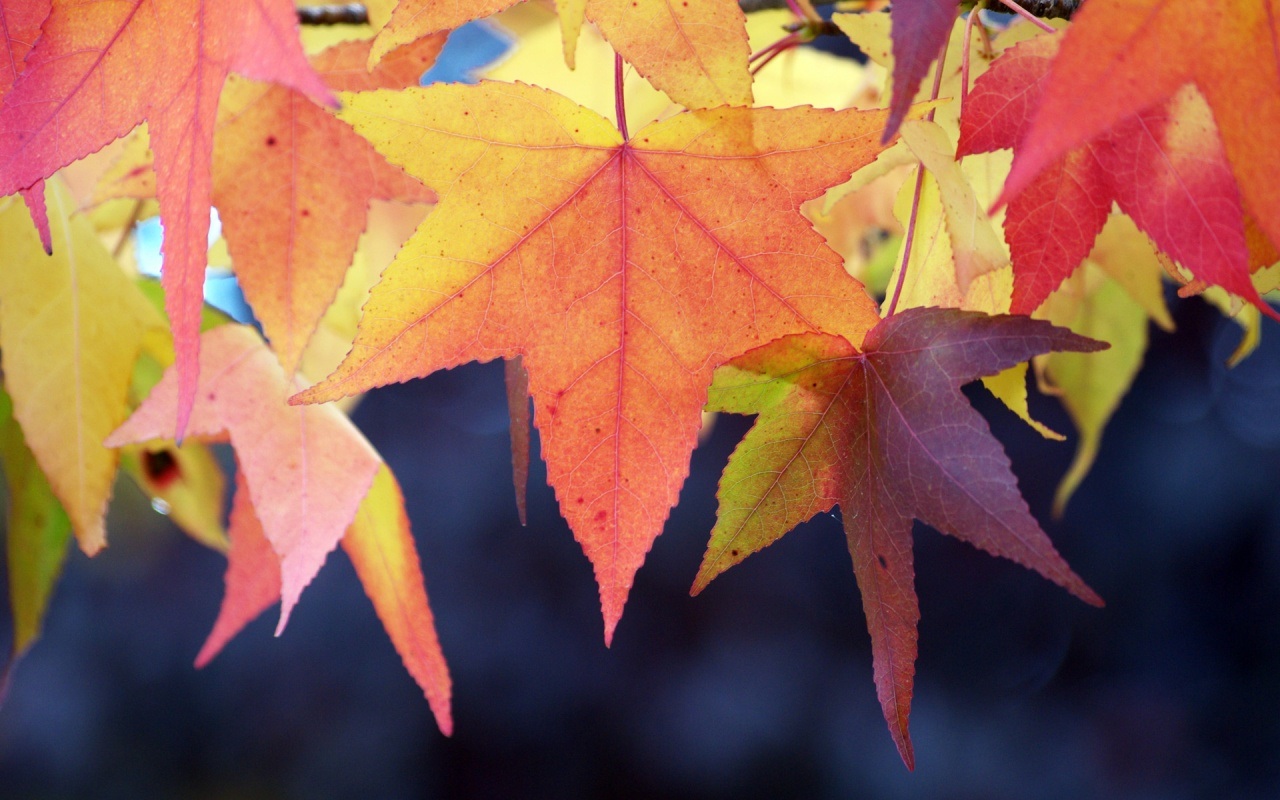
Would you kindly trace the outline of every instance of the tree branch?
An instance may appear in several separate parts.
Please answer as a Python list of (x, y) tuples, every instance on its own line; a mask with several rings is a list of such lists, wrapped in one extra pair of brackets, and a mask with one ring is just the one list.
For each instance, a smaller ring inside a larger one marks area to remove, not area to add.
[[(1083, 4), (1084, 0), (1013, 0), (1033, 15), (1044, 18), (1055, 18), (1070, 19), (1072, 15)], [(739, 4), (744, 12), (750, 12), (771, 9), (787, 8), (787, 0), (739, 0)], [(838, 0), (813, 0), (814, 6), (826, 6), (835, 4)]]
[[(299, 7), (297, 11), (299, 24), (307, 25), (368, 24), (367, 8), (361, 3), (308, 6)], [(1044, 18), (1057, 18), (1070, 19), (1073, 13), (1083, 4), (1084, 0), (1013, 0), (1033, 15)], [(788, 8), (787, 0), (739, 0), (739, 5), (745, 13), (769, 9)], [(834, 5), (839, 0), (812, 0), (815, 6)]]
[(298, 20), (300, 25), (319, 26), (350, 24), (355, 25), (368, 24), (368, 11), (365, 5), (358, 3), (305, 6), (297, 8)]

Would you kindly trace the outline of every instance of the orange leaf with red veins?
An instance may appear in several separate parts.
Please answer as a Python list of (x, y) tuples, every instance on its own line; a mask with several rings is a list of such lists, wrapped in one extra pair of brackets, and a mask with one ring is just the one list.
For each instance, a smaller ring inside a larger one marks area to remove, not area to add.
[[(1250, 279), (1250, 261), (1240, 196), (1207, 105), (1193, 87), (1186, 86), (1163, 102), (1125, 118), (1049, 165), (1010, 200), (1004, 227), (1015, 267), (1012, 313), (1031, 313), (1084, 261), (1104, 223), (1114, 200), (1163, 251), (1200, 278), (1249, 300), (1274, 317), (1275, 313), (1259, 296)], [(1024, 136), (1039, 98), (1050, 89), (1051, 64), (1060, 47), (1061, 36), (1040, 36), (1008, 50), (977, 82), (966, 103), (959, 151), (962, 155), (1014, 146)]]
[(713, 368), (738, 353), (788, 333), (821, 330), (857, 339), (877, 321), (876, 306), (799, 211), (801, 204), (844, 180), (878, 153), (885, 112), (723, 108), (681, 114), (643, 129), (626, 143), (610, 122), (554, 93), (518, 84), (483, 83), (347, 95), (342, 116), (387, 157), (438, 191), (440, 201), (370, 294), (352, 352), (333, 375), (294, 399), (305, 403), (331, 399), (472, 361), (523, 356), (549, 474), (564, 514), (595, 569), (609, 641), (641, 563), (674, 504), (688, 469)]
[[(430, 203), (434, 194), (380, 157), (364, 139), (302, 94), (291, 89), (232, 79), (223, 98), (223, 113), (215, 138), (213, 191), (235, 272), (248, 300), (287, 373), (292, 374), (321, 317), (332, 302), (350, 264), (372, 199)], [(333, 91), (347, 91), (414, 86), (439, 53), (445, 37), (441, 34), (404, 46), (379, 63), (372, 75), (364, 69), (370, 42), (345, 42), (312, 57), (312, 64)]]
[[(573, 52), (584, 15), (594, 23), (616, 51), (642, 75), (676, 102), (690, 108), (707, 108), (722, 105), (748, 105), (752, 102), (751, 77), (748, 68), (749, 52), (745, 16), (735, 0), (683, 0), (677, 3), (666, 0), (562, 0), (558, 3), (567, 61), (573, 67)], [(449, 30), (513, 6), (521, 0), (480, 0), (476, 2), (448, 2), (444, 0), (401, 0), (386, 27), (379, 33), (370, 56), (373, 61), (396, 46), (433, 32)]]
[(914, 759), (908, 729), (919, 616), (912, 559), (912, 519), (918, 519), (942, 532), (1033, 569), (1092, 605), (1102, 602), (1067, 565), (1035, 521), (1019, 493), (1008, 460), (983, 418), (969, 406), (959, 388), (964, 382), (997, 373), (1046, 351), (1089, 352), (1107, 346), (1041, 321), (946, 309), (914, 308), (889, 317), (867, 334), (860, 348), (839, 337), (811, 334), (787, 337), (751, 351), (716, 370), (708, 409), (760, 416), (730, 458), (720, 482), (718, 519), (692, 591), (696, 594), (720, 573), (770, 544), (806, 520), (839, 504), (872, 642), (875, 680), (884, 715), (904, 762), (913, 769)]
[[(363, 586), (408, 671), (423, 690), (443, 734), (451, 735), (451, 679), (439, 644), (400, 488), (391, 470), (383, 463), (342, 542)], [(207, 665), (240, 630), (281, 598), (281, 566), (256, 514), (241, 470), (238, 476), (229, 529), (231, 543), (225, 580), (226, 588), (218, 619), (195, 661), (197, 669)]]
[(1274, 243), (1280, 241), (1280, 151), (1270, 133), (1280, 129), (1280, 0), (1221, 0), (1211, 3), (1176, 0), (1090, 0), (1082, 5), (1049, 72), (1042, 100), (1017, 148), (1002, 202), (1026, 190), (1035, 177), (1069, 152), (1139, 113), (1173, 97), (1185, 84), (1195, 83), (1209, 104), (1245, 204)]
[(307, 63), (297, 38), (295, 10), (288, 0), (130, 0), (86, 4), (77, 0), (55, 0), (25, 67), (0, 109), (0, 195), (27, 188), (64, 166), (97, 150), (147, 120), (156, 157), (158, 198), (165, 232), (163, 276), (167, 308), (174, 335), (181, 389), (175, 412), (181, 434), (194, 400), (197, 375), (198, 337), (210, 215), (212, 149), (216, 110), (225, 79), (230, 72), (292, 86), (320, 102), (332, 102), (332, 95)]
[[(39, 35), (41, 24), (48, 14), (52, 0), (0, 0), (0, 99), (8, 92), (22, 71), (23, 62)], [(39, 181), (33, 185), (19, 190), (28, 208), (46, 253), (52, 254), (52, 236), (45, 203), (43, 181)]]
[[(378, 469), (379, 456), (349, 420), (332, 406), (294, 407), (287, 405), (288, 395), (298, 387), (283, 374), (278, 361), (253, 329), (238, 325), (221, 325), (202, 335), (198, 391), (189, 422), (189, 433), (198, 436), (214, 436), (228, 432), (267, 537), (281, 561), (283, 604), (278, 631), (283, 629), (300, 593), (316, 574), (354, 516)], [(173, 417), (180, 401), (177, 371), (172, 366), (132, 416), (106, 439), (107, 447), (174, 437)]]

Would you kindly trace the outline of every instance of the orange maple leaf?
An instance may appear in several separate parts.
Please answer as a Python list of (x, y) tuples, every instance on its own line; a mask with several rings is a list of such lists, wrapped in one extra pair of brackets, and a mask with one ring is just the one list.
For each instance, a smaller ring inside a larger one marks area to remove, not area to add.
[(124, 0), (106, 3), (55, 0), (25, 67), (0, 109), (0, 195), (22, 190), (114, 140), (146, 120), (157, 162), (157, 188), (164, 231), (164, 280), (180, 375), (179, 434), (185, 427), (195, 395), (201, 305), (210, 213), (212, 142), (217, 107), (225, 79), (230, 72), (294, 87), (320, 103), (333, 103), (332, 95), (308, 64), (297, 39), (295, 10), (289, 0)]
[(1181, 0), (1094, 0), (1082, 5), (1049, 72), (1044, 98), (1018, 149), (1001, 203), (1025, 189), (1038, 174), (1070, 151), (1137, 113), (1171, 97), (1185, 84), (1194, 82), (1210, 105), (1246, 205), (1273, 242), (1280, 242), (1280, 149), (1276, 147), (1273, 132), (1280, 129), (1280, 0), (1223, 0), (1209, 4)]
[(800, 205), (847, 177), (879, 152), (885, 112), (733, 108), (688, 112), (647, 127), (626, 142), (610, 122), (554, 93), (520, 84), (484, 84), (344, 95), (344, 117), (388, 158), (438, 191), (441, 201), (372, 290), (352, 352), (332, 376), (294, 399), (303, 403), (326, 400), (471, 361), (523, 355), (549, 472), (563, 512), (596, 570), (608, 642), (612, 635), (636, 572), (661, 528), (688, 471), (712, 372), (719, 362), (787, 333), (819, 330), (858, 339), (878, 320), (875, 304), (799, 212)]
[[(218, 208), (236, 276), (286, 372), (292, 374), (319, 320), (333, 300), (353, 256), (372, 199), (430, 203), (435, 194), (387, 162), (345, 124), (295, 90), (232, 79), (225, 95), (214, 150), (213, 202)], [(439, 34), (399, 48), (369, 73), (365, 68), (370, 42), (344, 42), (312, 57), (313, 66), (335, 92), (414, 86), (439, 53), (445, 38)]]
[[(565, 42), (566, 61), (573, 67), (575, 45), (584, 17), (595, 23), (603, 37), (641, 74), (678, 104), (699, 108), (726, 104), (747, 105), (752, 102), (751, 78), (748, 68), (749, 51), (744, 14), (735, 0), (684, 0), (678, 4), (663, 0), (561, 0), (557, 3)], [(517, 4), (520, 0), (477, 0), (473, 2), (447, 2), (440, 0), (401, 0), (375, 41), (372, 58), (426, 34), (453, 29), (469, 21), (484, 18)]]

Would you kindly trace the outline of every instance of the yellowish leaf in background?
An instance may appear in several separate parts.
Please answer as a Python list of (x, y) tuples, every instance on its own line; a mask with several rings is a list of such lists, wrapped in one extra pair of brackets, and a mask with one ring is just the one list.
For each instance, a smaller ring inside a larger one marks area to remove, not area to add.
[(80, 546), (88, 554), (96, 553), (105, 543), (104, 514), (116, 471), (117, 453), (101, 443), (126, 417), (128, 388), (143, 335), (148, 328), (163, 326), (163, 320), (109, 255), (86, 218), (72, 215), (72, 199), (57, 181), (50, 181), (47, 198), (54, 243), (54, 255), (46, 255), (32, 228), (25, 208), (13, 199), (0, 200), (0, 239), (6, 243), (11, 258), (0, 272), (0, 336), (5, 386), (13, 399), (14, 413), (36, 458), (70, 518)]
[(1072, 329), (1079, 334), (1110, 343), (1110, 348), (1085, 358), (1074, 358), (1075, 354), (1053, 353), (1036, 359), (1036, 366), (1043, 383), (1054, 388), (1075, 424), (1080, 437), (1073, 463), (1059, 485), (1054, 500), (1054, 514), (1060, 514), (1096, 459), (1104, 428), (1132, 384), (1147, 348), (1147, 320), (1154, 319), (1163, 329), (1172, 329), (1172, 321), (1163, 302), (1162, 268), (1150, 242), (1126, 216), (1113, 213), (1085, 264), (1042, 305), (1035, 316)]

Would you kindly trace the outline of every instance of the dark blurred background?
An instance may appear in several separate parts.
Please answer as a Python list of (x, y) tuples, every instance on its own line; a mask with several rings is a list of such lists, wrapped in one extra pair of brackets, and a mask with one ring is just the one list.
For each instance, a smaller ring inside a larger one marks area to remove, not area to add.
[[(1280, 521), (1280, 332), (1268, 323), (1260, 350), (1234, 370), (1223, 367), (1240, 331), (1201, 301), (1173, 299), (1178, 331), (1154, 331), (1146, 365), (1107, 432), (1097, 465), (1060, 522), (1048, 517), (1052, 494), (1075, 446), (1044, 441), (975, 385), (967, 390), (1011, 455), (1024, 495), (1063, 555), (1109, 604), (1091, 610), (1038, 576), (917, 525), (916, 568), (922, 615), (913, 729), (918, 769), (908, 774), (895, 752), (876, 701), (868, 636), (839, 520), (817, 518), (720, 578), (697, 599), (687, 595), (714, 519), (716, 478), (750, 420), (723, 416), (697, 453), (682, 499), (642, 569), (612, 648), (606, 650), (592, 570), (560, 517), (540, 463), (531, 478), (529, 528), (520, 528), (514, 510), (501, 365), (473, 365), (370, 393), (354, 418), (399, 476), (407, 499), (439, 631), (454, 679), (455, 736), (441, 737), (420, 692), (400, 664), (344, 555), (336, 552), (305, 594), (282, 638), (271, 637), (276, 611), (267, 612), (200, 673), (190, 665), (218, 610), (225, 560), (177, 533), (130, 484), (120, 483), (109, 523), (112, 546), (91, 561), (74, 551), (55, 595), (43, 637), (19, 668), (0, 718), (0, 798), (772, 798), (1280, 798)], [(1056, 430), (1072, 429), (1055, 401), (1035, 397), (1032, 411)]]
[[(282, 638), (271, 637), (276, 612), (264, 614), (201, 673), (190, 665), (217, 612), (224, 560), (171, 529), (129, 485), (121, 484), (111, 513), (112, 546), (91, 562), (74, 551), (54, 599), (44, 636), (21, 666), (0, 717), (0, 798), (644, 797), (1269, 798), (1280, 796), (1280, 725), (1280, 334), (1269, 326), (1260, 350), (1233, 371), (1223, 366), (1239, 330), (1199, 300), (1175, 301), (1177, 334), (1155, 332), (1145, 368), (1107, 433), (1099, 461), (1060, 523), (1049, 519), (1050, 496), (1074, 446), (1044, 441), (973, 384), (968, 392), (1006, 446), (1030, 506), (1072, 565), (1109, 603), (1092, 610), (1036, 575), (917, 525), (916, 566), (922, 614), (918, 679), (912, 721), (919, 768), (908, 774), (892, 746), (874, 695), (868, 637), (839, 521), (820, 517), (723, 576), (697, 599), (687, 594), (714, 518), (717, 474), (749, 420), (724, 416), (696, 454), (683, 498), (641, 571), (612, 649), (604, 648), (596, 591), (588, 563), (560, 518), (540, 464), (531, 482), (529, 528), (520, 529), (513, 506), (501, 366), (473, 365), (371, 393), (354, 417), (403, 482), (455, 691), (453, 739), (438, 734), (426, 703), (398, 660), (343, 554), (336, 552), (304, 596)], [(1062, 411), (1047, 399), (1034, 409), (1051, 427), (1070, 430)]]

